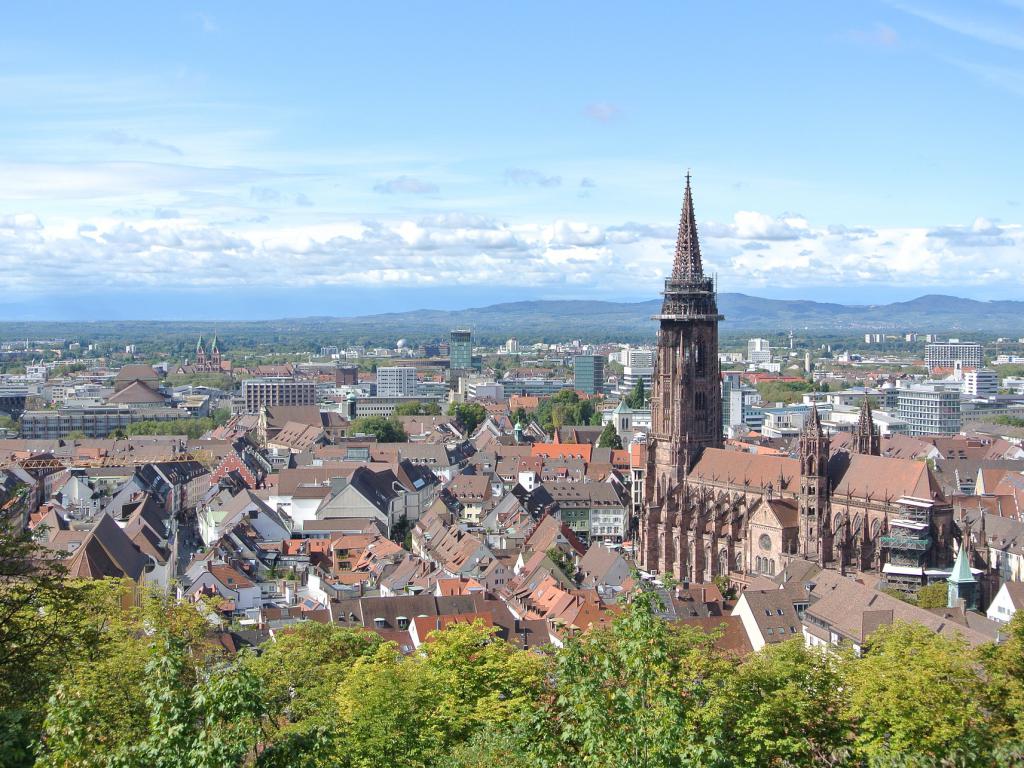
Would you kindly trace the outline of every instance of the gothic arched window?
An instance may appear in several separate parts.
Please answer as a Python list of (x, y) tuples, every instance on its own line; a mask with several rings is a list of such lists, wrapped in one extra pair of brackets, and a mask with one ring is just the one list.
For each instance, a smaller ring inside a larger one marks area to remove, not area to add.
[(703, 377), (707, 374), (706, 352), (704, 342), (699, 340), (694, 343), (694, 361), (695, 375), (698, 377)]

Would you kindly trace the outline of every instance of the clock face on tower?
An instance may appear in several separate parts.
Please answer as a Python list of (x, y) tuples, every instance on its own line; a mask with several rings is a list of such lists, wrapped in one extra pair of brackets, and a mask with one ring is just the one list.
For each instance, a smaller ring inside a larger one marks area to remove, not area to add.
[(771, 548), (771, 537), (767, 534), (762, 534), (759, 538), (759, 545), (762, 550), (769, 551)]

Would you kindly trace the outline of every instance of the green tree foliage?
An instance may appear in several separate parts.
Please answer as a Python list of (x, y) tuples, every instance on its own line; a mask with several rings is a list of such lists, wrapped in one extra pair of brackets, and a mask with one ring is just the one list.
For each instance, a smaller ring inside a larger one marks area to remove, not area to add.
[(1007, 415), (999, 415), (1001, 416), (996, 416), (991, 419), (992, 423), (1019, 428), (1024, 427), (1024, 419)]
[(543, 661), (535, 655), (519, 652), (493, 636), (493, 630), (477, 622), (471, 625), (461, 624), (432, 634), (421, 655), (403, 657), (394, 643), (383, 644), (372, 654), (356, 659), (338, 693), (339, 763), (357, 768), (372, 768), (385, 765), (430, 766), (439, 764), (451, 749), (486, 731), (504, 729), (509, 721), (530, 710), (543, 686)]
[(410, 401), (397, 405), (394, 411), (394, 416), (438, 415), (441, 414), (440, 406), (435, 402)]
[(170, 386), (174, 387), (181, 386), (201, 386), (231, 392), (234, 387), (234, 381), (229, 374), (207, 373), (193, 373), (189, 374), (170, 374), (165, 381)]
[(645, 407), (647, 400), (644, 383), (642, 379), (638, 379), (633, 389), (625, 398), (625, 404), (631, 408), (636, 409), (641, 409)]
[(333, 719), (333, 700), (355, 659), (372, 654), (382, 642), (377, 634), (359, 629), (347, 629), (312, 621), (299, 623), (290, 631), (283, 632), (263, 646), (259, 655), (247, 657), (246, 664), (260, 682), (262, 695), (270, 711), (275, 714), (282, 732), (286, 734), (329, 728)]
[(557, 656), (553, 676), (555, 683), (554, 695), (538, 723), (543, 735), (536, 742), (544, 758), (554, 764), (603, 768), (653, 768), (682, 765), (681, 754), (690, 720), (710, 699), (714, 690), (719, 687), (730, 667), (711, 648), (712, 637), (690, 627), (673, 627), (655, 616), (656, 594), (642, 592), (607, 628), (594, 629), (569, 641)]
[(843, 721), (835, 716), (842, 703), (837, 657), (804, 647), (800, 639), (777, 645), (770, 645), (741, 664), (696, 714), (694, 724), (699, 736), (688, 750), (696, 763), (713, 766), (826, 765), (841, 752), (846, 731)]
[(964, 642), (939, 635), (922, 626), (898, 623), (880, 628), (871, 635), (863, 658), (843, 664), (844, 690), (848, 691), (843, 714), (851, 722), (853, 749), (872, 765), (883, 764), (894, 754), (921, 764), (957, 756), (966, 765), (991, 765), (991, 735), (978, 689), (979, 681), (975, 661)]
[(598, 447), (603, 448), (622, 449), (622, 442), (620, 437), (617, 432), (613, 423), (609, 422), (604, 428), (601, 433), (598, 440)]
[(542, 399), (536, 413), (537, 422), (549, 433), (561, 426), (600, 425), (601, 415), (596, 409), (592, 400), (581, 400), (577, 392), (570, 389), (565, 389), (548, 398)]
[(785, 404), (791, 404), (801, 401), (803, 393), (815, 391), (815, 385), (807, 381), (796, 382), (781, 382), (768, 380), (758, 383), (757, 388), (764, 402), (769, 403), (781, 402)]
[(921, 608), (929, 609), (946, 607), (948, 602), (948, 584), (944, 581), (940, 581), (935, 583), (924, 586), (919, 589), (916, 595), (916, 605)]
[(37, 764), (41, 768), (72, 766), (116, 766), (120, 768), (216, 768), (239, 765), (255, 755), (263, 734), (265, 707), (257, 679), (244, 664), (200, 667), (187, 642), (178, 634), (163, 630), (146, 641), (150, 648), (143, 671), (131, 683), (131, 699), (143, 698), (129, 703), (137, 709), (126, 716), (135, 721), (130, 728), (111, 728), (99, 719), (95, 707), (96, 696), (86, 696), (61, 684), (51, 699), (44, 732), (47, 753)]
[(449, 408), (448, 414), (454, 417), (460, 426), (468, 433), (474, 432), (477, 428), (487, 417), (487, 412), (483, 405), (476, 403), (452, 403)]
[(149, 420), (134, 422), (128, 425), (123, 431), (126, 436), (167, 435), (183, 435), (195, 440), (216, 427), (214, 418), (204, 417), (192, 419), (178, 419), (165, 421)]
[(408, 442), (408, 436), (398, 419), (379, 416), (368, 416), (357, 419), (351, 423), (348, 433), (352, 435), (361, 434), (373, 435), (381, 443)]

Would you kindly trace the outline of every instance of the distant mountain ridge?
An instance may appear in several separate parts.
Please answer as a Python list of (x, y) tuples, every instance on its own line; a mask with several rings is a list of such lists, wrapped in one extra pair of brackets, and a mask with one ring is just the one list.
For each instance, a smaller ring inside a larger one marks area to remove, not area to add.
[[(807, 330), (838, 333), (860, 331), (894, 332), (899, 331), (940, 332), (971, 331), (999, 332), (1024, 331), (1024, 301), (999, 301), (987, 302), (942, 295), (927, 295), (909, 301), (875, 305), (849, 305), (801, 300), (768, 299), (737, 293), (721, 293), (719, 297), (719, 309), (725, 316), (721, 332)], [(651, 318), (660, 310), (661, 299), (632, 303), (589, 300), (551, 300), (517, 301), (461, 310), (425, 310), (347, 318), (323, 318), (327, 322), (340, 324), (351, 330), (389, 327), (406, 328), (416, 335), (463, 326), (470, 327), (479, 334), (505, 333), (509, 335), (551, 337), (621, 338), (638, 335), (654, 335), (657, 325)]]
[[(54, 322), (0, 322), (0, 339), (63, 337), (96, 339), (145, 338), (206, 334), (215, 326), (222, 338), (298, 339), (336, 343), (390, 344), (403, 337), (413, 341), (446, 338), (451, 328), (470, 327), (479, 341), (496, 342), (515, 336), (522, 341), (580, 339), (594, 342), (651, 340), (658, 326), (652, 318), (660, 310), (660, 299), (641, 302), (621, 302), (590, 300), (525, 300), (457, 310), (426, 309), (350, 317), (312, 317), (249, 321), (102, 321), (90, 323)], [(720, 293), (718, 306), (726, 318), (721, 327), (722, 333), (809, 331), (827, 334), (850, 335), (868, 331), (937, 333), (980, 332), (1024, 335), (1024, 300), (980, 301), (944, 295), (925, 295), (909, 301), (875, 305), (850, 305), (802, 300), (767, 299), (738, 293)]]

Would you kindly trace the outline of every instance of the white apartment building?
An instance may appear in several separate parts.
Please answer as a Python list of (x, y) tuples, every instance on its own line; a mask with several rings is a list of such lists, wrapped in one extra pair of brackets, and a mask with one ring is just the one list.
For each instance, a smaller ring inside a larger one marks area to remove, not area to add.
[(960, 391), (966, 396), (977, 398), (983, 398), (995, 396), (998, 392), (999, 384), (996, 372), (985, 367), (964, 372)]
[(754, 365), (763, 365), (771, 362), (771, 350), (769, 341), (766, 339), (757, 338), (748, 340), (747, 351), (747, 358), (748, 362)]
[(381, 367), (377, 369), (377, 397), (411, 397), (417, 395), (417, 380), (415, 367), (409, 366), (395, 366), (391, 367)]
[(960, 391), (935, 383), (914, 385), (898, 389), (896, 414), (897, 418), (907, 424), (909, 435), (916, 436), (937, 434), (954, 435), (959, 433), (962, 425)]
[(957, 339), (951, 339), (947, 342), (925, 344), (925, 360), (930, 374), (937, 369), (954, 369), (959, 361), (963, 368), (978, 368), (982, 367), (984, 360), (982, 344), (970, 342), (961, 342)]

